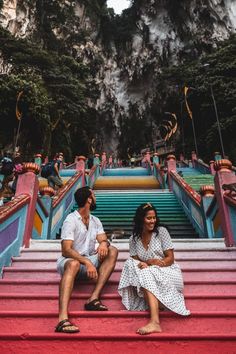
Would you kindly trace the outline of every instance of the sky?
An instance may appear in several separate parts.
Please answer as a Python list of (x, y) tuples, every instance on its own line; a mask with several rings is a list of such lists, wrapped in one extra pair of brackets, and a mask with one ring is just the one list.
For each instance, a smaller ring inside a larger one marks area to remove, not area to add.
[(130, 3), (130, 0), (107, 0), (107, 6), (110, 7), (114, 8), (115, 13), (117, 14), (121, 14), (121, 13), (124, 9), (129, 7)]

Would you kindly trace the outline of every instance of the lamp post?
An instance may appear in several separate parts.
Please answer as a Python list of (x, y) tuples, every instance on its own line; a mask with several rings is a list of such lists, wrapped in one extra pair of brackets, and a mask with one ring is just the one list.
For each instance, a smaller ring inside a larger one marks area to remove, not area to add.
[[(214, 94), (213, 87), (211, 83), (210, 82), (210, 87), (211, 95), (213, 102), (215, 113), (217, 124), (218, 132), (220, 140), (221, 147), (222, 153), (223, 158), (225, 158), (225, 154), (223, 142), (221, 131), (221, 129), (219, 119), (217, 107)], [(208, 63), (206, 63), (202, 66), (205, 68), (211, 67), (210, 66), (210, 64)]]

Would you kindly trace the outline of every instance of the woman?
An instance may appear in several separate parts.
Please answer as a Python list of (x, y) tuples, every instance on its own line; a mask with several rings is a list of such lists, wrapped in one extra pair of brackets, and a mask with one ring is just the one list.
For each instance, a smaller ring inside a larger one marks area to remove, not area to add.
[(174, 261), (173, 245), (169, 234), (166, 228), (159, 226), (159, 222), (156, 210), (150, 203), (142, 204), (137, 208), (134, 220), (134, 225), (133, 234), (130, 238), (130, 257), (125, 263), (122, 272), (118, 290), (124, 305), (129, 310), (150, 310), (150, 319), (148, 324), (138, 329), (136, 333), (143, 334), (148, 334), (161, 331), (159, 319), (159, 310), (165, 308), (184, 316), (191, 314), (185, 307), (183, 292), (183, 282), (180, 268)]

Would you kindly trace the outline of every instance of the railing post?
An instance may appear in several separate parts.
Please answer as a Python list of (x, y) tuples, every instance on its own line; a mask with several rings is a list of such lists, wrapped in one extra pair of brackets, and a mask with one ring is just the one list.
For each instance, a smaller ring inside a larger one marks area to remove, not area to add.
[(46, 208), (48, 212), (48, 217), (43, 221), (42, 238), (43, 239), (50, 239), (50, 233), (52, 217), (52, 198), (55, 194), (55, 190), (51, 187), (48, 186), (44, 187), (43, 187), (39, 190), (44, 207), (46, 207)]
[(148, 150), (145, 155), (146, 161), (151, 162), (151, 158), (150, 153)]
[(219, 152), (215, 152), (214, 155), (215, 162), (216, 161), (223, 159), (222, 158), (220, 153)]
[(200, 193), (202, 197), (201, 200), (201, 208), (203, 213), (203, 217), (204, 227), (206, 235), (210, 238), (212, 238), (216, 235), (214, 235), (214, 231), (212, 227), (212, 223), (211, 220), (208, 219), (207, 215), (207, 211), (214, 197), (215, 193), (215, 189), (213, 186), (209, 185), (205, 185), (200, 188)]
[(226, 159), (218, 160), (214, 163), (214, 168), (216, 172), (214, 180), (215, 184), (216, 196), (219, 208), (222, 229), (225, 242), (226, 246), (230, 247), (234, 246), (234, 242), (233, 231), (231, 226), (229, 210), (227, 205), (224, 199), (224, 191), (222, 188), (222, 184), (227, 184), (236, 183), (236, 177), (232, 170), (232, 163)]
[(85, 171), (85, 165), (86, 157), (81, 155), (76, 157), (76, 169), (77, 171), (81, 171), (83, 174), (83, 182), (82, 184), (83, 186), (86, 185), (87, 181), (86, 182)]
[(192, 161), (192, 164), (195, 169), (195, 161), (197, 160), (197, 156), (195, 151), (192, 151), (191, 157)]
[(153, 164), (159, 164), (159, 158), (158, 153), (155, 152), (153, 155)]
[(102, 162), (103, 168), (106, 168), (107, 161), (106, 152), (103, 152), (102, 155)]
[(34, 157), (34, 162), (40, 167), (41, 167), (42, 161), (42, 155), (40, 154), (35, 154)]
[(212, 159), (209, 163), (210, 169), (212, 175), (215, 175), (215, 171), (214, 166), (215, 161), (213, 160)]
[(76, 163), (76, 170), (78, 171), (82, 171), (84, 174), (85, 170), (85, 165), (86, 157), (84, 156), (77, 156)]
[(93, 161), (93, 165), (99, 165), (100, 163), (99, 155), (100, 156), (99, 154), (95, 154), (94, 157)]
[(24, 173), (19, 175), (18, 178), (15, 196), (19, 196), (21, 194), (26, 194), (30, 195), (30, 202), (28, 208), (26, 222), (25, 232), (24, 233), (23, 244), (27, 249), (29, 246), (33, 228), (34, 218), (39, 187), (39, 182), (37, 176), (40, 170), (39, 166), (35, 163), (23, 163), (23, 169)]
[(172, 191), (173, 189), (172, 179), (170, 177), (170, 172), (172, 171), (176, 172), (176, 157), (173, 155), (168, 155), (167, 158), (167, 168), (168, 178), (168, 182), (169, 190)]

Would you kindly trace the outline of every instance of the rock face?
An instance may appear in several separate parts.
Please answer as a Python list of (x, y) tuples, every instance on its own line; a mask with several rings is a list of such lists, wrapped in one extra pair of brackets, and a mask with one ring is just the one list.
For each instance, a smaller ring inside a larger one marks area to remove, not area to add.
[[(93, 2), (85, 0), (81, 1), (27, 0), (4, 0), (0, 16), (0, 24), (15, 36), (21, 38), (36, 39), (40, 45), (45, 46), (45, 42), (40, 33), (40, 26), (45, 20), (45, 13), (50, 12), (50, 30), (56, 38), (62, 40), (65, 46), (75, 58), (82, 58), (85, 64), (94, 63), (94, 59), (100, 62), (99, 67), (94, 74), (100, 95), (96, 103), (90, 102), (101, 114), (101, 133), (103, 141), (103, 146), (109, 153), (116, 152), (118, 148), (124, 144), (124, 134), (126, 130), (128, 121), (138, 125), (147, 136), (142, 137), (144, 146), (151, 139), (158, 139), (158, 132), (150, 137), (150, 128), (153, 132), (157, 124), (153, 115), (152, 111), (158, 111), (161, 99), (155, 84), (163, 67), (181, 64), (187, 59), (194, 60), (209, 52), (216, 46), (218, 42), (227, 39), (236, 29), (236, 1), (229, 0), (137, 0), (127, 12), (132, 30), (131, 35), (124, 45), (120, 46), (111, 35), (109, 39), (109, 51), (104, 44), (104, 39), (109, 33), (104, 33), (103, 24), (104, 12), (111, 23), (114, 16), (107, 14), (106, 1), (98, 0)], [(9, 63), (0, 62), (0, 72), (10, 72)]]

